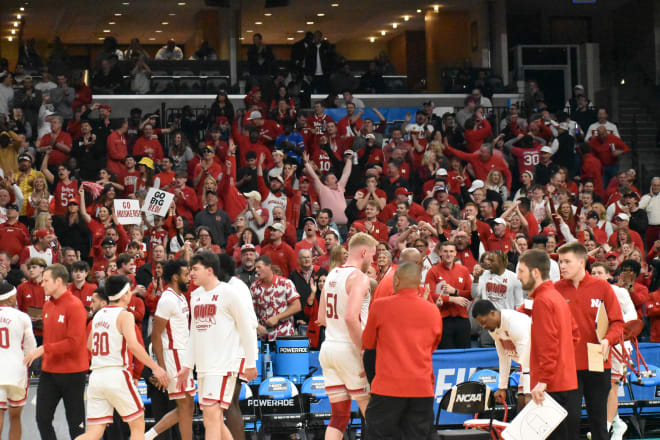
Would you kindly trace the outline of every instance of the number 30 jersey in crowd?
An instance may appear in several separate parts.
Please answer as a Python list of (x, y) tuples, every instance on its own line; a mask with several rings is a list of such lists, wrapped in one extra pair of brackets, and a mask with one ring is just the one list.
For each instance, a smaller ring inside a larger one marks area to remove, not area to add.
[(24, 355), (36, 349), (36, 342), (33, 333), (31, 320), (28, 315), (18, 310), (8, 306), (0, 306), (0, 359), (2, 359), (2, 374), (0, 374), (0, 386), (8, 385), (26, 389), (27, 383), (27, 369), (23, 363)]

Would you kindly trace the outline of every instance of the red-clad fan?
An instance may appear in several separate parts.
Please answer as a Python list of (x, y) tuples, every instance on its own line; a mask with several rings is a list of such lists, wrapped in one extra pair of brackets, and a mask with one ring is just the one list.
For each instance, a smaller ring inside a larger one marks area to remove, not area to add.
[(237, 122), (235, 122), (233, 135), (240, 150), (240, 162), (241, 166), (247, 166), (247, 160), (246, 156), (247, 152), (251, 151), (255, 153), (258, 161), (260, 156), (265, 156), (264, 163), (267, 169), (273, 168), (274, 163), (271, 151), (260, 139), (258, 128), (249, 126), (242, 129), (247, 132), (247, 135), (243, 134), (237, 127)]
[(125, 197), (133, 197), (138, 188), (140, 177), (140, 171), (136, 169), (137, 163), (133, 156), (126, 156), (123, 161), (123, 167), (119, 174), (117, 174), (117, 182), (124, 187), (123, 193)]
[(175, 173), (173, 170), (173, 165), (172, 160), (168, 157), (164, 157), (160, 163), (160, 172), (154, 176), (154, 183), (158, 179), (160, 189), (170, 191), (174, 185)]
[[(517, 158), (518, 168), (521, 174), (525, 172), (529, 172), (533, 173), (534, 168), (540, 161), (540, 151), (543, 146), (530, 135), (519, 134), (516, 141), (511, 148), (511, 154)], [(509, 142), (504, 145), (509, 145)]]
[[(75, 196), (78, 191), (78, 182), (71, 179), (71, 171), (67, 164), (61, 164), (57, 166), (58, 181), (54, 192), (54, 196), (51, 205), (54, 215), (60, 216), (65, 215), (69, 199)], [(44, 157), (41, 170), (49, 184), (54, 184), (55, 180), (55, 176), (49, 170), (50, 151), (47, 151)]]
[(589, 139), (589, 144), (593, 152), (600, 160), (603, 166), (606, 181), (609, 181), (609, 178), (614, 177), (614, 173), (607, 169), (618, 165), (618, 157), (623, 154), (629, 152), (630, 148), (617, 136), (608, 132), (605, 126), (600, 126), (597, 130), (597, 136), (594, 136)]
[(603, 182), (602, 163), (589, 146), (587, 143), (580, 144), (580, 149), (582, 153), (582, 160), (581, 177), (583, 181), (589, 179), (593, 182), (594, 192), (598, 197), (603, 198), (605, 197)]
[(457, 252), (456, 245), (450, 241), (446, 241), (439, 244), (441, 261), (430, 269), (427, 273), (425, 283), (434, 301), (441, 305), (441, 312), (443, 319), (443, 334), (440, 348), (470, 348), (470, 323), (467, 308), (472, 299), (471, 292), (472, 282), (470, 273), (466, 267), (455, 262)]
[(347, 115), (337, 122), (337, 128), (338, 136), (347, 138), (351, 138), (355, 136), (357, 132), (361, 131), (363, 123), (361, 116), (364, 112), (363, 108), (357, 111), (355, 104), (349, 101), (346, 106)]
[[(43, 308), (44, 304), (50, 298), (46, 298), (43, 287), (41, 286), (43, 274), (47, 264), (43, 258), (35, 257), (29, 259), (26, 264), (27, 268), (27, 280), (23, 281), (17, 288), (17, 305), (18, 309), (25, 313), (29, 313), (29, 308)], [(37, 329), (36, 336), (41, 336), (40, 324), (39, 320), (34, 318)]]
[(507, 253), (512, 249), (514, 236), (508, 230), (505, 219), (500, 218), (493, 219), (493, 225), (492, 232), (488, 234), (480, 234), (480, 238), (486, 251), (496, 251), (498, 250)]
[(365, 219), (354, 221), (354, 225), (360, 225), (363, 230), (380, 242), (388, 240), (389, 232), (388, 226), (377, 219), (381, 211), (379, 202), (376, 200), (369, 200), (364, 210), (365, 214)]
[(618, 214), (612, 219), (615, 227), (615, 232), (610, 235), (608, 242), (613, 248), (619, 248), (619, 233), (627, 233), (630, 237), (635, 247), (641, 251), (644, 251), (644, 243), (639, 233), (629, 228), (630, 217), (623, 212)]
[(355, 193), (356, 206), (359, 211), (359, 218), (366, 218), (366, 207), (371, 200), (377, 202), (379, 213), (387, 205), (387, 195), (382, 189), (378, 188), (378, 176), (368, 171), (365, 179), (366, 187), (359, 190)]
[(126, 138), (125, 136), (128, 130), (128, 122), (124, 119), (111, 134), (107, 137), (107, 167), (110, 172), (118, 176), (120, 176), (124, 169), (123, 164), (124, 160), (128, 154)]
[(422, 218), (426, 215), (426, 212), (422, 206), (415, 202), (409, 202), (409, 196), (413, 194), (405, 188), (397, 188), (394, 193), (395, 196), (394, 200), (387, 204), (379, 214), (378, 219), (383, 222), (389, 221), (398, 211), (398, 204), (404, 203), (408, 205), (408, 215), (415, 220)]
[(447, 145), (443, 148), (445, 152), (471, 164), (474, 170), (475, 178), (487, 182), (488, 174), (491, 170), (496, 169), (502, 172), (506, 180), (507, 188), (511, 189), (512, 176), (507, 163), (503, 158), (493, 155), (493, 148), (492, 144), (483, 144), (477, 152), (473, 153), (466, 153)]
[(66, 162), (71, 152), (72, 146), (72, 139), (70, 134), (62, 130), (63, 118), (58, 115), (51, 115), (50, 120), (51, 132), (44, 135), (39, 142), (39, 149), (41, 153), (45, 153), (50, 152), (50, 165), (55, 166)]
[(317, 133), (314, 127), (308, 124), (308, 120), (304, 113), (301, 112), (297, 114), (295, 129), (303, 138), (304, 145), (309, 146), (315, 143), (315, 137)]
[(314, 103), (313, 109), (314, 113), (307, 118), (307, 126), (313, 128), (316, 135), (321, 135), (327, 133), (327, 122), (334, 122), (334, 119), (330, 116), (324, 113), (325, 110), (321, 101), (318, 101)]
[(333, 120), (326, 123), (326, 134), (316, 138), (317, 142), (310, 149), (310, 157), (323, 173), (332, 172), (332, 162), (327, 155), (327, 149), (320, 148), (327, 144), (337, 160), (344, 161), (344, 151), (351, 149), (352, 140), (339, 136), (337, 126)]
[(297, 264), (297, 256), (294, 250), (288, 244), (283, 242), (282, 238), (285, 232), (284, 226), (280, 222), (269, 225), (271, 242), (268, 244), (262, 247), (261, 256), (268, 256), (271, 260), (273, 265), (277, 265), (280, 269), (284, 277), (288, 278), (290, 272), (296, 268)]
[(194, 215), (200, 208), (198, 199), (194, 189), (186, 185), (187, 179), (187, 172), (183, 170), (180, 170), (176, 172), (174, 183), (174, 187), (169, 191), (175, 194), (174, 201), (176, 206), (176, 210), (178, 214), (184, 217), (188, 220), (188, 224), (193, 224)]
[(75, 296), (81, 300), (86, 309), (90, 309), (93, 294), (95, 289), (98, 287), (97, 284), (91, 283), (86, 281), (88, 275), (90, 271), (90, 267), (86, 261), (75, 261), (72, 266), (72, 281), (68, 286), (69, 291)]
[(159, 161), (163, 159), (164, 155), (162, 146), (158, 138), (154, 133), (153, 127), (149, 122), (143, 126), (143, 136), (136, 141), (133, 147), (132, 154), (135, 156), (146, 156), (151, 158), (154, 162), (159, 163)]
[(466, 142), (466, 148), (468, 152), (473, 153), (480, 149), (481, 146), (486, 138), (493, 135), (492, 128), (488, 120), (483, 118), (483, 107), (478, 106), (475, 110), (474, 116), (465, 122), (465, 130), (464, 135)]
[(530, 352), (530, 385), (534, 402), (540, 405), (545, 398), (544, 392), (549, 393), (568, 413), (566, 418), (548, 438), (555, 440), (580, 437), (573, 434), (579, 428), (580, 410), (580, 398), (577, 391), (578, 387), (574, 349), (574, 342), (577, 337), (577, 329), (569, 306), (549, 279), (550, 261), (546, 253), (540, 250), (530, 250), (522, 255), (519, 261), (518, 278), (533, 301)]
[(215, 160), (215, 152), (214, 147), (206, 146), (203, 151), (203, 158), (195, 168), (193, 175), (193, 184), (200, 198), (203, 193), (206, 178), (211, 177), (218, 182), (217, 192), (224, 195), (224, 189), (227, 184), (229, 179), (226, 174), (227, 172), (225, 164), (219, 163)]
[(269, 211), (269, 218), (274, 220), (273, 209), (276, 207), (281, 207), (286, 214), (287, 222), (293, 223), (293, 219), (291, 214), (293, 207), (287, 196), (283, 191), (284, 187), (284, 180), (282, 176), (276, 176), (270, 179), (267, 187), (263, 173), (263, 163), (266, 157), (262, 156), (258, 159), (257, 174), (257, 184), (258, 190), (261, 196), (261, 206), (265, 208)]
[(312, 217), (307, 217), (302, 221), (303, 231), (302, 238), (297, 242), (294, 248), (295, 253), (297, 256), (302, 249), (309, 250), (317, 257), (321, 255), (325, 255), (327, 252), (324, 239), (318, 235), (318, 230), (316, 220)]
[(9, 203), (5, 207), (7, 219), (4, 223), (0, 224), (0, 250), (6, 251), (11, 255), (12, 259), (17, 260), (24, 248), (30, 245), (30, 235), (26, 226), (22, 223), (18, 221), (19, 215), (19, 209), (16, 204)]
[(272, 148), (277, 137), (283, 133), (283, 129), (278, 122), (264, 118), (262, 112), (255, 110), (250, 112), (247, 121), (249, 123), (257, 129), (259, 135), (258, 140), (262, 143)]

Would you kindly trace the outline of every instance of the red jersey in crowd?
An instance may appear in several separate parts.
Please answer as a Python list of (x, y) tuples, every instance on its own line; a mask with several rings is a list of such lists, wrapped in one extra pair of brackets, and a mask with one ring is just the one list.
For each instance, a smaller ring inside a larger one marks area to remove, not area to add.
[(97, 284), (91, 283), (85, 281), (81, 287), (82, 288), (77, 288), (73, 282), (68, 284), (68, 288), (71, 293), (76, 297), (81, 300), (85, 308), (89, 309), (91, 304), (92, 296), (94, 292), (97, 288)]
[(311, 127), (315, 130), (316, 134), (326, 133), (326, 124), (330, 121), (334, 122), (333, 118), (324, 113), (320, 115), (315, 114), (311, 115), (307, 118), (307, 126)]
[[(52, 144), (52, 150), (49, 156), (48, 165), (59, 165), (65, 162), (68, 158), (70, 154), (58, 149), (60, 148)], [(71, 135), (67, 132), (62, 130), (56, 137), (54, 144), (61, 143), (67, 146), (70, 151), (72, 147), (72, 140)], [(46, 133), (41, 139), (39, 147), (49, 147), (52, 143), (53, 133)]]
[(53, 201), (54, 205), (53, 210), (53, 214), (57, 216), (62, 216), (66, 214), (68, 204), (70, 199), (75, 197), (78, 193), (78, 182), (75, 180), (71, 180), (67, 185), (62, 181), (58, 182), (55, 189)]
[(435, 303), (441, 295), (443, 299), (443, 303), (441, 309), (442, 317), (457, 317), (468, 318), (468, 313), (467, 308), (449, 302), (449, 296), (441, 292), (441, 286), (443, 282), (457, 289), (456, 295), (472, 300), (471, 292), (472, 280), (469, 272), (466, 267), (455, 262), (452, 267), (448, 268), (443, 262), (439, 262), (430, 269), (427, 274), (425, 282)]
[(20, 255), (23, 249), (30, 244), (30, 235), (28, 229), (23, 223), (17, 221), (11, 225), (7, 222), (0, 224), (0, 250), (7, 251), (11, 256)]
[(162, 146), (158, 139), (154, 138), (148, 139), (143, 136), (142, 135), (135, 143), (133, 147), (133, 156), (144, 156), (149, 157), (156, 162), (162, 160), (164, 156)]
[(126, 139), (126, 137), (117, 131), (113, 131), (108, 137), (106, 142), (107, 144), (107, 167), (110, 172), (118, 176), (120, 175), (125, 168), (123, 162), (128, 154)]
[(626, 153), (630, 151), (629, 147), (618, 137), (611, 133), (607, 135), (606, 140), (601, 140), (600, 136), (594, 136), (590, 138), (589, 143), (590, 146), (595, 155), (599, 158), (603, 166), (607, 166), (616, 165), (618, 162), (618, 158), (613, 155), (614, 151), (617, 150)]
[(271, 243), (262, 247), (261, 256), (267, 256), (272, 260), (272, 264), (280, 267), (283, 276), (288, 278), (290, 272), (296, 268), (297, 264), (297, 255), (293, 249), (286, 243), (282, 242), (280, 245), (276, 246)]

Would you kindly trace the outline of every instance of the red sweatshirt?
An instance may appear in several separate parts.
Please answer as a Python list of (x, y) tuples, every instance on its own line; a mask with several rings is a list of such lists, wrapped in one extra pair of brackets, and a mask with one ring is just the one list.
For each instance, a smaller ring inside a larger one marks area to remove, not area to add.
[[(472, 300), (471, 293), (472, 282), (470, 273), (466, 267), (458, 263), (454, 263), (452, 268), (448, 268), (444, 263), (440, 262), (434, 266), (428, 271), (425, 282), (430, 291), (430, 295), (434, 302), (441, 296), (438, 285), (442, 281), (457, 289), (456, 295)], [(468, 318), (467, 308), (449, 302), (449, 295), (442, 294), (443, 304), (441, 308), (442, 317), (457, 317)]]
[(482, 119), (480, 123), (473, 129), (465, 130), (464, 135), (466, 142), (466, 149), (472, 153), (479, 150), (485, 138), (493, 135), (492, 129), (491, 125), (488, 120)]
[(110, 172), (116, 175), (120, 175), (125, 169), (123, 162), (128, 154), (126, 140), (125, 136), (121, 134), (117, 131), (113, 131), (108, 137), (106, 142), (107, 146), (107, 167)]
[(75, 297), (67, 290), (63, 295), (56, 299), (52, 298), (43, 305), (43, 340), (44, 352), (42, 362), (42, 370), (51, 373), (73, 373), (86, 372), (89, 368), (86, 339), (85, 340), (86, 330), (87, 313), (81, 301)]
[(372, 384), (371, 392), (380, 395), (402, 397), (430, 397), (434, 395), (435, 381), (433, 370), (432, 356), (441, 339), (442, 333), (442, 319), (437, 307), (420, 297), (417, 289), (401, 289), (394, 295), (374, 301), (371, 308), (366, 326), (362, 336), (362, 344), (365, 349), (377, 349), (376, 366), (377, 373)]
[(97, 284), (85, 282), (79, 290), (73, 282), (68, 285), (69, 291), (76, 297), (81, 300), (81, 301), (86, 308), (90, 307), (92, 297), (94, 290), (98, 287)]
[(474, 170), (475, 177), (485, 182), (487, 180), (488, 174), (492, 169), (496, 169), (503, 173), (506, 180), (507, 188), (511, 189), (512, 176), (506, 161), (500, 157), (493, 155), (485, 162), (480, 159), (479, 152), (471, 153), (466, 153), (447, 146), (447, 151), (452, 155), (471, 164)]
[[(577, 290), (571, 281), (563, 279), (555, 283), (555, 287), (567, 301), (573, 316), (579, 328), (580, 338), (575, 348), (576, 365), (578, 370), (588, 370), (587, 343), (599, 344), (595, 328), (596, 317), (600, 304), (604, 302), (609, 320), (609, 327), (606, 338), (612, 346), (620, 342), (623, 333), (624, 323), (619, 303), (615, 294), (608, 282), (585, 273), (585, 277), (580, 281)], [(611, 368), (611, 357), (605, 362), (605, 368)]]
[(282, 242), (278, 247), (273, 244), (268, 244), (262, 247), (261, 256), (267, 256), (272, 260), (272, 264), (280, 267), (283, 277), (288, 278), (291, 271), (295, 269), (297, 265), (297, 256), (294, 250), (286, 243)]
[(529, 296), (533, 299), (531, 335), (530, 368), (530, 385), (532, 389), (540, 382), (545, 383), (547, 392), (559, 392), (577, 389), (576, 361), (574, 351), (574, 341), (577, 337), (576, 324), (571, 314), (569, 306), (553, 285), (552, 281), (546, 281), (536, 288)]

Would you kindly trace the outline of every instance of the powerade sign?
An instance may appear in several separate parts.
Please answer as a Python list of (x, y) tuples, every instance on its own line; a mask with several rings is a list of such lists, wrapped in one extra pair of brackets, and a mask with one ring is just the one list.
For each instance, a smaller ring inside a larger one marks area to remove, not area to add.
[(269, 399), (259, 398), (252, 399), (247, 399), (247, 405), (250, 407), (287, 407), (292, 408), (295, 406), (295, 402), (293, 398), (280, 400)]
[(309, 350), (308, 347), (279, 347), (278, 349), (278, 353), (285, 354), (301, 354), (308, 353)]

